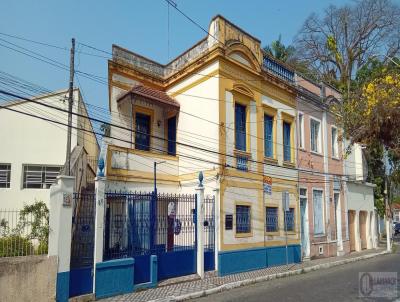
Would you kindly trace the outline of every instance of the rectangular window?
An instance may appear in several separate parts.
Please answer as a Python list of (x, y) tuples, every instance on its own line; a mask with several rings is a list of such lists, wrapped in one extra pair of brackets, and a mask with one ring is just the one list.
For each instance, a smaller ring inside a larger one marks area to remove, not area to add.
[(56, 182), (56, 179), (59, 174), (61, 168), (56, 166), (47, 166), (27, 165), (23, 165), (23, 188), (42, 189), (46, 189), (50, 188), (50, 186)]
[(278, 208), (276, 207), (266, 207), (266, 232), (277, 232), (278, 230)]
[(338, 148), (337, 133), (337, 129), (333, 127), (332, 128), (331, 138), (332, 148), (332, 157), (338, 157)]
[(250, 233), (251, 231), (251, 215), (250, 210), (251, 212), (251, 208), (250, 206), (240, 205), (236, 205), (236, 233)]
[(235, 148), (238, 150), (246, 151), (246, 106), (236, 103), (235, 104)]
[(149, 115), (142, 114), (140, 113), (136, 113), (136, 122), (135, 143), (135, 148), (141, 150), (149, 151), (150, 149), (150, 125), (151, 119)]
[(321, 152), (320, 147), (320, 122), (312, 119), (310, 121), (311, 140), (311, 151), (316, 152)]
[(176, 154), (176, 116), (175, 116), (168, 119), (167, 124), (168, 130), (167, 128), (168, 134), (168, 154), (171, 155), (175, 156)]
[(321, 190), (314, 190), (313, 193), (313, 199), (314, 219), (314, 234), (318, 235), (319, 234), (323, 234), (324, 232), (323, 217), (323, 191)]
[(284, 161), (291, 162), (291, 124), (287, 122), (284, 121), (283, 124), (283, 137), (284, 157)]
[(299, 113), (298, 117), (299, 121), (298, 125), (299, 127), (299, 146), (300, 148), (304, 148), (304, 115), (303, 113)]
[(295, 227), (294, 229), (295, 223), (295, 217), (294, 212), (295, 214), (294, 208), (289, 208), (289, 211), (285, 211), (285, 222), (286, 230), (289, 231), (295, 231)]
[(249, 157), (238, 154), (236, 156), (236, 164), (237, 162), (236, 168), (239, 170), (244, 171), (248, 171), (248, 158)]
[(264, 155), (269, 158), (273, 158), (273, 117), (268, 115), (264, 115), (264, 149), (265, 153)]
[(0, 166), (0, 188), (10, 188), (11, 170), (11, 164), (7, 164), (1, 163)]

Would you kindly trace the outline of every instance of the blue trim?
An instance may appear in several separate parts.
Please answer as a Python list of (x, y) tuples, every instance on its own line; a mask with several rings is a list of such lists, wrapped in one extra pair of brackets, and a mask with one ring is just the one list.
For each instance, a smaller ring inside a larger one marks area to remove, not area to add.
[(122, 259), (114, 260), (98, 263), (96, 265), (95, 292), (96, 298), (104, 298), (113, 296), (121, 294), (129, 293), (134, 291), (134, 264), (135, 262), (133, 258)]
[[(260, 269), (267, 267), (282, 265), (286, 264), (286, 259), (285, 246), (278, 246), (274, 247), (266, 247), (229, 251), (223, 252), (219, 252), (218, 257), (219, 258), (218, 265), (218, 271), (220, 276), (224, 276), (230, 274)], [(288, 245), (288, 263), (301, 263), (301, 250), (300, 245)]]
[(97, 263), (96, 265), (96, 269), (102, 269), (106, 268), (115, 267), (129, 266), (134, 265), (135, 261), (133, 258), (126, 258), (124, 259), (118, 259), (102, 262)]
[(56, 301), (59, 302), (68, 302), (69, 296), (69, 286), (70, 272), (68, 271), (66, 272), (61, 272), (57, 273), (56, 295)]
[[(157, 287), (158, 281), (158, 266), (157, 255), (151, 255), (150, 258), (150, 282), (146, 282), (137, 284), (135, 284), (134, 289), (134, 291), (136, 291), (140, 289), (144, 289), (153, 288)], [(139, 269), (138, 269), (134, 271), (141, 270)]]
[(75, 268), (71, 269), (70, 273), (69, 296), (70, 297), (78, 296), (86, 294), (92, 293), (93, 289), (93, 285), (92, 266), (88, 266), (88, 267), (79, 268)]

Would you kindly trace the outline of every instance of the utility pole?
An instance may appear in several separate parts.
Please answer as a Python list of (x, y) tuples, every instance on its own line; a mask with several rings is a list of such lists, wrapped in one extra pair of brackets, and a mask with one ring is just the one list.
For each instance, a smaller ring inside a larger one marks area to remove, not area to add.
[(66, 160), (66, 173), (68, 176), (71, 175), (70, 165), (71, 145), (72, 123), (72, 118), (73, 96), (73, 92), (74, 70), (74, 66), (75, 44), (75, 40), (76, 39), (72, 38), (72, 45), (70, 53), (70, 72), (69, 87), (68, 108), (68, 130), (67, 139)]
[(386, 226), (386, 235), (387, 247), (387, 251), (391, 252), (391, 241), (390, 216), (390, 209), (388, 201), (388, 182), (386, 172), (386, 163), (385, 166), (385, 178), (384, 176), (385, 184), (384, 194), (385, 196), (385, 206)]

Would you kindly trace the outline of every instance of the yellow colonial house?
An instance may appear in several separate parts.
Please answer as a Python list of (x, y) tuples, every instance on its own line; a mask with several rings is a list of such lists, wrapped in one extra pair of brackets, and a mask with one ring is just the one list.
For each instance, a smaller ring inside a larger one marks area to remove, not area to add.
[(216, 16), (211, 21), (208, 35), (188, 50), (164, 65), (113, 44), (113, 58), (109, 62), (109, 106), (112, 118), (111, 135), (102, 151), (105, 162), (106, 191), (152, 191), (154, 186), (154, 167), (156, 162), (157, 192), (180, 194), (195, 193), (199, 171), (203, 172), (206, 195), (215, 196), (215, 207), (219, 209), (215, 218), (216, 246), (217, 256), (214, 264), (221, 275), (300, 261), (300, 220), (297, 187), (298, 177), (296, 144), (296, 89), (293, 70), (269, 57), (263, 52), (260, 41), (221, 16)]

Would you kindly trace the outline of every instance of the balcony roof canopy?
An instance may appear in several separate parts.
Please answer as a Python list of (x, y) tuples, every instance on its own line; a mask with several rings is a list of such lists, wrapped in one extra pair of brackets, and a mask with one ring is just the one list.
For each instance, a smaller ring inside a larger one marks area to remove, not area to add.
[(117, 100), (117, 102), (119, 102), (124, 99), (129, 95), (136, 96), (138, 96), (158, 102), (161, 105), (169, 107), (173, 107), (179, 110), (180, 106), (180, 104), (173, 98), (169, 96), (166, 92), (162, 91), (139, 84), (140, 85), (134, 85), (132, 89), (121, 95)]

